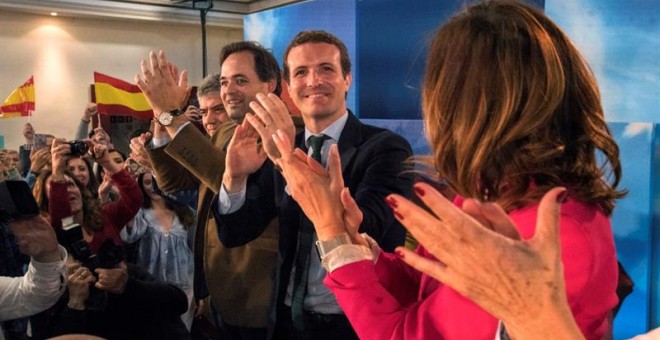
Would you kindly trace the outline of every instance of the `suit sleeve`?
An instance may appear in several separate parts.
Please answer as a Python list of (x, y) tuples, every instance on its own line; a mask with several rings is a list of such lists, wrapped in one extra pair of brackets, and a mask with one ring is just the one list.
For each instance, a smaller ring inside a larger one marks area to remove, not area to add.
[(256, 172), (249, 176), (246, 191), (245, 201), (242, 207), (235, 212), (227, 215), (220, 215), (218, 211), (218, 194), (214, 199), (212, 205), (213, 214), (219, 227), (218, 232), (219, 239), (225, 247), (229, 248), (242, 246), (260, 236), (277, 213), (277, 209), (275, 205), (275, 177), (280, 175), (276, 174), (272, 162), (267, 159), (263, 166)]
[[(170, 172), (164, 175), (165, 182), (163, 183), (158, 175), (159, 184), (164, 191), (170, 192), (177, 191), (172, 188), (172, 181), (177, 181), (176, 176), (182, 176), (184, 171), (188, 172), (217, 194), (221, 184), (225, 166), (226, 146), (231, 136), (233, 130), (233, 126), (225, 126), (210, 140), (203, 135), (191, 124), (187, 124), (164, 149), (165, 153), (180, 165), (179, 170), (170, 168)], [(179, 183), (178, 189), (188, 189), (192, 188), (191, 183)], [(182, 177), (181, 181), (188, 180)], [(180, 184), (186, 184), (185, 187)]]
[(355, 161), (361, 166), (355, 166), (353, 170), (344, 176), (351, 176), (344, 179), (349, 185), (352, 194), (363, 213), (363, 221), (360, 227), (360, 232), (365, 232), (377, 241), (383, 250), (390, 252), (397, 246), (402, 245), (405, 240), (405, 230), (395, 218), (391, 209), (385, 202), (385, 197), (391, 194), (398, 194), (404, 196), (408, 196), (412, 187), (412, 175), (405, 171), (405, 161), (411, 157), (412, 153), (410, 145), (404, 138), (389, 131), (383, 131), (372, 138), (360, 148), (360, 159)]

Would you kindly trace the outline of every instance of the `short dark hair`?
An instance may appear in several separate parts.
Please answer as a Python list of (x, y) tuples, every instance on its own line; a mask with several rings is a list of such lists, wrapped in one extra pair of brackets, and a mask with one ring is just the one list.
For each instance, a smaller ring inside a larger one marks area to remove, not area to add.
[(216, 93), (219, 97), (220, 93), (220, 74), (212, 74), (204, 78), (199, 85), (197, 91), (197, 96), (202, 97), (206, 96), (211, 93)]
[(275, 89), (273, 92), (278, 96), (280, 96), (282, 90), (280, 69), (277, 61), (273, 54), (259, 43), (252, 41), (243, 41), (227, 44), (229, 45), (224, 46), (220, 53), (220, 67), (231, 54), (243, 52), (249, 52), (253, 55), (255, 66), (255, 70), (259, 78), (263, 83), (275, 79)]
[(283, 61), (283, 72), (286, 83), (289, 83), (289, 75), (290, 71), (286, 61), (292, 48), (308, 43), (325, 43), (333, 45), (339, 49), (340, 55), (340, 62), (344, 78), (351, 73), (351, 64), (347, 49), (344, 43), (340, 39), (328, 32), (321, 30), (306, 30), (298, 33), (288, 45), (284, 54)]

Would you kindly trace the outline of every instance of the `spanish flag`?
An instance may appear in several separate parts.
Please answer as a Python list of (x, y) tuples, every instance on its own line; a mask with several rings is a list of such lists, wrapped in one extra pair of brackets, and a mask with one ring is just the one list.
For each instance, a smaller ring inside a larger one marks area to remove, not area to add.
[(95, 84), (94, 88), (96, 101), (99, 113), (108, 115), (131, 116), (146, 120), (153, 118), (153, 112), (141, 90), (137, 86), (116, 78), (111, 77), (94, 71), (94, 80)]
[(30, 116), (31, 112), (35, 110), (35, 93), (33, 76), (31, 76), (25, 83), (13, 91), (0, 107), (0, 117), (5, 118), (26, 116)]

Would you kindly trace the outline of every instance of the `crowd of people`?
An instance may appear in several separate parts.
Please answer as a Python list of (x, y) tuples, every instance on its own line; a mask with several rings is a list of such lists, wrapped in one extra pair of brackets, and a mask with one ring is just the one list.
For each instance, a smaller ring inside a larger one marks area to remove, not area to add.
[[(98, 111), (93, 103), (86, 107), (74, 138), (37, 134), (29, 122), (24, 129), (25, 144), (14, 150), (1, 150), (0, 181), (21, 181), (32, 190), (36, 212), (9, 216), (5, 203), (1, 206), (0, 339), (37, 339), (82, 333), (109, 339), (518, 339), (601, 339), (611, 337), (619, 271), (610, 220), (617, 199), (623, 197), (619, 151), (607, 127), (595, 78), (569, 38), (540, 10), (519, 1), (494, 0), (469, 5), (437, 30), (430, 44), (421, 100), (425, 130), (432, 154), (414, 158), (409, 142), (394, 132), (362, 123), (347, 105), (346, 96), (353, 79), (347, 48), (341, 40), (326, 31), (309, 30), (298, 33), (286, 48), (281, 69), (271, 51), (251, 41), (229, 43), (220, 53), (219, 73), (205, 77), (196, 90), (197, 107), (191, 104), (187, 72), (172, 64), (161, 50), (142, 62), (135, 80), (155, 113), (150, 130), (132, 139), (128, 156), (113, 148), (111, 136), (101, 127), (88, 126)], [(292, 101), (302, 114), (294, 117), (280, 97), (284, 79)], [(420, 242), (415, 250), (403, 247), (407, 232)], [(452, 191), (437, 192), (438, 182)]]

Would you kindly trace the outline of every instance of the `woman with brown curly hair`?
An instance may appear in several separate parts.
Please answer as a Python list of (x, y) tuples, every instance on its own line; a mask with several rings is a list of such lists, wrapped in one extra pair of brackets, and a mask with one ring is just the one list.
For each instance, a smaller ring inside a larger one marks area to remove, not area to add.
[[(396, 255), (383, 252), (373, 240), (356, 234), (360, 214), (346, 191), (342, 190), (341, 167), (336, 149), (332, 150), (327, 173), (298, 151), (294, 153), (284, 133), (275, 137), (282, 156), (280, 163), (290, 192), (316, 227), (323, 264), (329, 273), (324, 282), (331, 289), (361, 339), (494, 339), (500, 322), (517, 338), (577, 338), (600, 339), (612, 330), (608, 313), (616, 305), (617, 265), (610, 218), (616, 200), (625, 194), (617, 189), (621, 174), (618, 148), (606, 125), (595, 78), (571, 41), (542, 11), (517, 1), (487, 1), (465, 8), (437, 31), (430, 46), (422, 95), (423, 121), (433, 153), (424, 160), (459, 196), (453, 203), (473, 216), (467, 219), (427, 184), (415, 184), (415, 192), (428, 209), (424, 209), (395, 194), (386, 198), (396, 217), (406, 227), (436, 236), (435, 242), (424, 242), (414, 253), (398, 247)], [(487, 230), (472, 226), (482, 224), (505, 235), (489, 236), (490, 247), (480, 247)], [(491, 222), (500, 212), (505, 218), (504, 224)], [(517, 248), (519, 252), (497, 253), (503, 247)], [(423, 263), (423, 273), (406, 265)], [(545, 226), (559, 223), (559, 233)], [(553, 241), (561, 243), (561, 252), (551, 246)], [(535, 236), (537, 218), (542, 222)]]
[(42, 173), (38, 178), (33, 193), (42, 211), (47, 214), (51, 224), (57, 230), (61, 228), (63, 223), (62, 219), (72, 217), (72, 222), (81, 225), (84, 239), (89, 244), (91, 253), (96, 253), (103, 242), (109, 239), (119, 246), (123, 244), (119, 234), (121, 230), (135, 215), (139, 209), (142, 202), (142, 195), (136, 183), (125, 170), (111, 160), (106, 146), (98, 144), (92, 144), (91, 150), (96, 156), (95, 160), (109, 173), (119, 189), (121, 198), (117, 201), (105, 204), (101, 206), (99, 202), (86, 187), (81, 184), (72, 173), (66, 171), (66, 162), (70, 157), (70, 146), (64, 139), (56, 139), (53, 143), (51, 151), (52, 155), (52, 173)]

